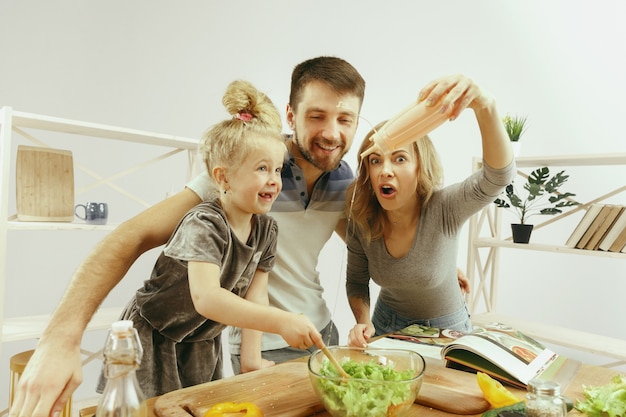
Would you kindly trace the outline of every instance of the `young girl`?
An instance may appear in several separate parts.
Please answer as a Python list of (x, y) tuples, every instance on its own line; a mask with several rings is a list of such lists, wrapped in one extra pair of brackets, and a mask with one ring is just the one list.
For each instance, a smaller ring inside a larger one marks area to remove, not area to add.
[[(221, 332), (228, 325), (280, 334), (292, 347), (305, 348), (314, 344), (323, 348), (321, 336), (311, 322), (303, 315), (268, 307), (267, 280), (276, 258), (277, 224), (267, 214), (282, 188), (281, 171), (286, 150), (281, 133), (280, 116), (269, 98), (244, 80), (229, 84), (222, 103), (233, 117), (215, 125), (205, 133), (201, 148), (208, 173), (214, 181), (217, 193), (214, 199), (201, 203), (183, 217), (158, 259), (150, 277), (125, 309), (122, 318), (133, 320), (145, 352), (137, 374), (140, 385), (147, 397), (161, 395), (167, 392), (221, 378), (222, 374)], [(252, 342), (243, 340), (241, 353), (261, 361), (260, 336), (252, 332)], [(104, 387), (102, 376), (99, 389)]]
[[(466, 107), (473, 109), (482, 136), (483, 168), (460, 183), (442, 187), (443, 172), (433, 145), (428, 137), (415, 138), (415, 142), (389, 151), (375, 149), (359, 163), (358, 178), (347, 191), (347, 209), (352, 220), (348, 230), (347, 296), (357, 323), (349, 334), (349, 345), (363, 346), (371, 336), (396, 331), (413, 323), (462, 331), (471, 331), (471, 322), (459, 285), (456, 266), (459, 232), (469, 218), (492, 201), (515, 176), (515, 166), (509, 140), (497, 111), (495, 100), (487, 95), (471, 80), (461, 75), (437, 79), (424, 88), (421, 97), (427, 104), (435, 105), (451, 119), (455, 119)], [(371, 319), (369, 285), (370, 278), (380, 286), (380, 293)], [(374, 130), (365, 138), (358, 155), (375, 145), (369, 140)], [(350, 200), (356, 186), (354, 202)]]

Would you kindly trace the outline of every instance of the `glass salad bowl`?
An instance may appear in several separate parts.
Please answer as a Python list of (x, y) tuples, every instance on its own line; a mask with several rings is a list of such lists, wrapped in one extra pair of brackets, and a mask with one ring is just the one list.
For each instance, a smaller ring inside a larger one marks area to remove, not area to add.
[(311, 355), (308, 361), (308, 372), (314, 391), (329, 414), (335, 417), (401, 417), (407, 414), (415, 400), (422, 385), (425, 369), (425, 360), (420, 354), (407, 350), (329, 346), (328, 350), (333, 354), (343, 369), (349, 374), (350, 378), (341, 377), (336, 369), (320, 349)]

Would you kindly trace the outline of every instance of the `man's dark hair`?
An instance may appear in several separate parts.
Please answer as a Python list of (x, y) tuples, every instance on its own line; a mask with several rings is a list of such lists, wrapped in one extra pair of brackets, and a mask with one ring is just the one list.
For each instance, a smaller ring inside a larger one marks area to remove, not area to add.
[(291, 85), (291, 90), (289, 99), (289, 103), (292, 108), (296, 109), (302, 93), (307, 84), (313, 81), (319, 81), (326, 84), (335, 92), (341, 94), (352, 94), (358, 97), (361, 105), (363, 101), (365, 90), (365, 81), (356, 69), (346, 61), (338, 57), (322, 56), (307, 60), (297, 65), (292, 72)]

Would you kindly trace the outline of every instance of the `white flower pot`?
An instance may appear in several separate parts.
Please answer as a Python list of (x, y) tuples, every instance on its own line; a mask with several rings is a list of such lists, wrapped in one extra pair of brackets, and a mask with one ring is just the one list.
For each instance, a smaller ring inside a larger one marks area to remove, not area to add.
[(511, 144), (514, 155), (515, 158), (519, 157), (521, 152), (521, 142), (519, 141), (511, 141)]

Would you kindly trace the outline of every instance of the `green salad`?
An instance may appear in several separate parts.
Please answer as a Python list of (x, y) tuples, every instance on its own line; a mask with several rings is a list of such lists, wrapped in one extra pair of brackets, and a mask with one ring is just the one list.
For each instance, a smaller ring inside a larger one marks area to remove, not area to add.
[(591, 417), (626, 417), (626, 378), (622, 375), (616, 375), (611, 379), (610, 383), (600, 386), (585, 386), (583, 392), (586, 399), (577, 401), (575, 408)]
[[(411, 402), (415, 399), (411, 397), (411, 380), (414, 376), (414, 370), (395, 371), (391, 365), (383, 366), (374, 361), (366, 362), (357, 362), (353, 360), (349, 360), (342, 363), (343, 369), (350, 375), (351, 379), (336, 380), (324, 379), (317, 380), (322, 394), (322, 400), (329, 412), (336, 416), (349, 417), (385, 417), (394, 413), (388, 414), (390, 406), (396, 406), (403, 403)], [(334, 367), (329, 361), (325, 361), (319, 372), (322, 376), (333, 377), (339, 377), (338, 373)], [(390, 383), (373, 383), (369, 381), (390, 381)]]

